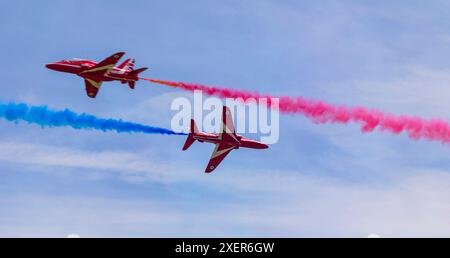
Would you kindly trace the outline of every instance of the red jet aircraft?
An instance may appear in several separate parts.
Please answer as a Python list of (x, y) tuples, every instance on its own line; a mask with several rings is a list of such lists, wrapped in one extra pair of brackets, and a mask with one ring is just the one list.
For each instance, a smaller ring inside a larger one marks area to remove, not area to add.
[(148, 68), (142, 68), (134, 70), (134, 59), (128, 59), (116, 68), (115, 66), (125, 53), (123, 52), (119, 52), (109, 57), (98, 63), (89, 60), (79, 59), (67, 60), (46, 64), (46, 67), (52, 70), (75, 74), (81, 77), (85, 80), (85, 84), (87, 95), (91, 98), (95, 98), (103, 82), (108, 81), (119, 81), (123, 84), (127, 83), (131, 89), (134, 89), (136, 83), (139, 79), (138, 75)]
[(262, 149), (267, 149), (268, 145), (252, 140), (246, 138), (240, 135), (236, 134), (230, 109), (224, 105), (223, 109), (221, 130), (221, 134), (212, 134), (199, 132), (194, 120), (191, 118), (191, 131), (183, 147), (183, 151), (187, 150), (195, 141), (212, 143), (216, 145), (215, 149), (205, 171), (206, 173), (210, 173), (216, 169), (217, 167), (232, 150), (241, 148)]

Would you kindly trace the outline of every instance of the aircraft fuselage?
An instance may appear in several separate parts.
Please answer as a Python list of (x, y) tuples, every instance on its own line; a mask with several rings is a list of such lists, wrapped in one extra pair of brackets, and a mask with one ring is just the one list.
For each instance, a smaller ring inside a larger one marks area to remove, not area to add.
[(83, 78), (91, 79), (97, 81), (119, 81), (124, 82), (133, 81), (137, 81), (140, 79), (136, 76), (128, 75), (128, 71), (116, 68), (116, 67), (112, 68), (110, 72), (106, 73), (83, 73), (87, 71), (98, 63), (88, 60), (84, 60), (82, 61), (63, 61), (50, 63), (45, 66), (49, 69), (60, 72), (75, 74)]
[(206, 142), (215, 144), (219, 143), (221, 144), (225, 144), (231, 146), (235, 146), (239, 148), (263, 149), (267, 149), (269, 147), (266, 144), (246, 138), (240, 135), (237, 135), (237, 140), (239, 141), (227, 141), (223, 139), (220, 138), (220, 135), (216, 134), (202, 133), (200, 132), (193, 135), (194, 139), (200, 142)]

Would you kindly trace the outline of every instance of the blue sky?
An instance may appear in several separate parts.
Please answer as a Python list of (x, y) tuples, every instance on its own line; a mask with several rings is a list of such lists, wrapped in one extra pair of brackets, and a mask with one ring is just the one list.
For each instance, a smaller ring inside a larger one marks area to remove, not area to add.
[[(316, 125), (304, 117), (282, 115), (279, 143), (262, 152), (243, 150), (231, 154), (213, 175), (204, 175), (203, 170), (214, 146), (206, 144), (196, 144), (186, 153), (180, 151), (185, 137), (107, 133), (66, 128), (43, 129), (34, 125), (0, 122), (0, 236), (63, 237), (72, 233), (87, 237), (306, 237), (310, 236), (363, 237), (373, 233), (388, 237), (407, 236), (450, 236), (450, 192), (450, 147), (439, 143), (409, 140), (405, 135), (396, 136), (385, 133), (361, 134), (357, 125)], [(348, 105), (362, 105), (398, 114), (410, 114), (429, 118), (450, 116), (450, 18), (450, 4), (445, 1), (364, 1), (199, 1), (44, 1), (19, 1), (4, 2), (0, 14), (2, 90), (0, 101), (14, 101), (91, 113), (103, 117), (119, 118), (164, 127), (170, 127), (172, 99), (179, 96), (191, 97), (189, 93), (141, 82), (134, 92), (116, 83), (105, 84), (96, 101), (86, 98), (81, 78), (44, 69), (44, 63), (75, 57), (99, 60), (117, 51), (125, 51), (137, 60), (137, 67), (147, 66), (153, 68), (144, 75), (151, 77), (223, 86), (279, 95), (300, 96)]]

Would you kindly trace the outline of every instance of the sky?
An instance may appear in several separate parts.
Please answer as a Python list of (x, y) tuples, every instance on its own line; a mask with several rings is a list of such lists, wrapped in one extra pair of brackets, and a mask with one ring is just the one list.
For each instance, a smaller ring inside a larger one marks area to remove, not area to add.
[[(375, 234), (384, 237), (450, 237), (450, 146), (435, 142), (417, 141), (383, 132), (361, 133), (359, 125), (317, 124), (302, 116), (280, 115), (280, 141), (264, 151), (240, 150), (230, 154), (212, 175), (203, 174), (214, 145), (196, 143), (186, 152), (181, 151), (186, 137), (136, 134), (123, 134), (66, 128), (48, 128), (0, 120), (0, 237), (62, 237), (75, 234), (84, 237), (364, 237)], [(360, 105), (392, 113), (444, 119), (450, 116), (450, 3), (441, 0), (427, 1), (344, 1), (322, 0), (308, 1), (234, 0), (108, 1), (5, 1), (0, 10), (2, 102), (14, 101), (88, 113), (107, 118), (116, 118), (168, 128), (174, 112), (169, 107), (175, 97), (192, 97), (190, 93), (141, 81), (133, 91), (117, 83), (105, 83), (96, 100), (86, 97), (82, 78), (48, 70), (43, 66), (47, 63), (75, 57), (100, 60), (120, 50), (137, 59), (137, 67), (151, 67), (144, 75), (148, 77), (221, 86), (283, 96), (299, 96), (352, 106)]]

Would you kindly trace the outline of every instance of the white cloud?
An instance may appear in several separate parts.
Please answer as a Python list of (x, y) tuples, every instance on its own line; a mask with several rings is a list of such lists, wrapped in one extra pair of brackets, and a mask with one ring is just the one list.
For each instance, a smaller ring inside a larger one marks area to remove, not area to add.
[[(349, 102), (353, 103), (357, 102), (361, 105), (376, 108), (380, 108), (387, 112), (391, 112), (399, 114), (406, 114), (414, 116), (424, 116), (429, 118), (450, 117), (450, 102), (447, 100), (450, 95), (450, 74), (448, 69), (436, 69), (420, 66), (411, 66), (403, 68), (402, 74), (393, 79), (386, 80), (370, 81), (359, 80), (336, 88), (329, 88), (323, 91), (328, 95), (332, 95), (341, 100), (342, 103)], [(341, 90), (345, 87), (345, 91)]]
[(163, 179), (164, 172), (168, 170), (168, 166), (159, 162), (157, 157), (148, 153), (146, 157), (143, 157), (143, 153), (139, 154), (123, 151), (86, 151), (61, 147), (54, 147), (45, 145), (24, 143), (0, 142), (0, 160), (6, 162), (24, 164), (28, 166), (53, 167), (60, 167), (82, 169), (102, 170), (118, 172), (128, 180), (135, 181), (139, 181), (149, 179), (158, 181)]
[[(47, 167), (83, 167), (121, 173), (127, 181), (130, 175), (137, 175), (144, 184), (146, 180), (167, 182), (166, 187), (175, 190), (180, 183), (193, 184), (201, 191), (207, 189), (216, 195), (223, 196), (231, 195), (235, 198), (210, 197), (214, 205), (209, 205), (208, 199), (182, 198), (184, 192), (180, 192), (171, 199), (170, 205), (159, 199), (122, 200), (93, 197), (73, 197), (37, 196), (0, 198), (0, 206), (14, 207), (6, 213), (0, 214), (0, 230), (3, 236), (62, 236), (76, 232), (84, 237), (99, 236), (203, 236), (220, 237), (243, 236), (314, 236), (363, 237), (375, 232), (385, 237), (412, 236), (449, 236), (450, 230), (446, 223), (450, 210), (446, 204), (450, 196), (450, 175), (438, 169), (415, 168), (401, 165), (381, 166), (377, 169), (386, 174), (396, 175), (383, 182), (350, 182), (337, 176), (332, 177), (299, 171), (241, 170), (226, 168), (212, 175), (206, 175), (199, 171), (193, 171), (183, 166), (162, 168), (157, 168), (138, 153), (114, 152), (90, 152), (28, 144), (1, 143), (0, 148), (0, 160)], [(34, 219), (29, 221), (31, 215)]]
[[(53, 196), (32, 195), (34, 196), (8, 197), (0, 197), (0, 204), (5, 205), (10, 204), (11, 209), (0, 214), (0, 237), (58, 237), (71, 236), (94, 237), (111, 237), (128, 236), (135, 237), (167, 235), (168, 230), (172, 230), (181, 222), (181, 217), (173, 213), (163, 205), (144, 200), (125, 200), (118, 198), (110, 198), (90, 197), (86, 198), (70, 196)], [(174, 234), (174, 230), (168, 233)]]
[[(450, 176), (443, 172), (427, 175), (423, 174), (394, 179), (386, 185), (374, 184), (352, 184), (335, 181), (319, 180), (310, 177), (300, 176), (285, 181), (276, 179), (266, 180), (257, 179), (261, 189), (267, 186), (267, 190), (259, 197), (247, 190), (245, 199), (253, 200), (253, 205), (246, 202), (241, 204), (235, 203), (204, 215), (199, 219), (205, 223), (213, 221), (219, 225), (224, 225), (219, 229), (215, 228), (217, 232), (224, 232), (219, 236), (234, 236), (233, 231), (225, 229), (228, 228), (244, 227), (250, 231), (257, 230), (254, 236), (323, 236), (346, 237), (362, 237), (374, 232), (387, 237), (448, 237), (450, 233), (450, 226), (446, 223), (450, 210), (447, 204), (450, 193)], [(277, 187), (284, 190), (282, 194), (278, 191), (272, 190)]]

